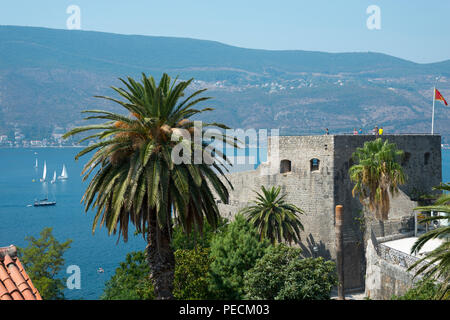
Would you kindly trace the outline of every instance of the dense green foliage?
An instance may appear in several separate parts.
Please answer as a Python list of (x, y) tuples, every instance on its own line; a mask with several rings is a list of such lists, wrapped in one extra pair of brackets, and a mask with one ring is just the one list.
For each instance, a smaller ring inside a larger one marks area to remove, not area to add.
[(18, 255), (25, 268), (28, 275), (44, 300), (64, 299), (65, 279), (57, 277), (65, 262), (63, 256), (66, 250), (70, 248), (72, 240), (68, 240), (62, 243), (55, 238), (52, 233), (52, 228), (44, 228), (40, 233), (40, 237), (37, 239), (31, 236), (26, 238), (28, 246), (24, 248), (18, 248)]
[(316, 258), (306, 258), (293, 260), (287, 267), (284, 272), (286, 276), (284, 284), (277, 296), (274, 298), (282, 300), (326, 300), (330, 298), (331, 289), (337, 285), (337, 278), (335, 268), (335, 263), (329, 260), (327, 261), (321, 257)]
[(431, 300), (435, 299), (439, 291), (439, 286), (434, 282), (430, 280), (422, 280), (416, 284), (413, 288), (409, 289), (404, 295), (400, 296), (395, 296), (397, 295), (392, 296), (391, 300)]
[(136, 252), (132, 252), (127, 254), (125, 261), (120, 263), (120, 266), (116, 270), (114, 275), (106, 282), (104, 292), (100, 299), (107, 300), (135, 300), (154, 299), (153, 287), (148, 278), (150, 270), (145, 258), (145, 253), (140, 251)]
[[(104, 291), (101, 299), (106, 300), (147, 300), (155, 298), (153, 286), (149, 279), (150, 269), (146, 260), (144, 252), (132, 252), (126, 255), (126, 260), (120, 263), (114, 274), (106, 283)], [(211, 261), (209, 257), (209, 249), (199, 248), (195, 250), (179, 250), (175, 251), (175, 257), (176, 263), (174, 283), (174, 297), (177, 299), (184, 299), (188, 300), (199, 299), (207, 299), (211, 296), (208, 290), (208, 274)]]
[(174, 250), (182, 249), (186, 249), (190, 250), (198, 247), (205, 248), (209, 248), (212, 239), (214, 235), (222, 229), (226, 227), (227, 219), (221, 218), (216, 229), (213, 229), (205, 220), (203, 225), (203, 229), (201, 233), (199, 231), (195, 230), (188, 234), (183, 230), (181, 226), (177, 225), (173, 227), (172, 242), (172, 246)]
[(278, 245), (270, 248), (264, 256), (258, 260), (254, 267), (245, 274), (244, 288), (247, 298), (252, 299), (303, 300), (314, 300), (329, 299), (331, 290), (337, 283), (337, 277), (335, 271), (335, 264), (331, 261), (325, 261), (322, 257), (301, 259), (301, 249), (288, 247), (284, 245)]
[(264, 256), (256, 263), (254, 267), (245, 274), (244, 288), (248, 298), (253, 299), (275, 299), (278, 293), (284, 285), (284, 279), (285, 277), (284, 270), (293, 259), (299, 259), (300, 257), (301, 249), (290, 248), (284, 245), (277, 245), (269, 248)]
[(274, 245), (283, 241), (298, 243), (300, 242), (300, 232), (304, 229), (297, 214), (303, 214), (304, 213), (301, 209), (294, 205), (284, 201), (286, 194), (280, 195), (281, 187), (274, 187), (267, 189), (263, 186), (261, 186), (262, 193), (256, 192), (257, 198), (253, 204), (243, 209), (241, 213), (246, 216), (248, 221), (257, 228), (261, 239), (268, 239)]
[(436, 294), (436, 298), (441, 299), (450, 299), (450, 241), (448, 241), (450, 237), (450, 206), (450, 183), (442, 184), (434, 189), (436, 189), (444, 192), (436, 201), (433, 205), (415, 208), (416, 210), (441, 212), (447, 215), (445, 216), (435, 216), (422, 220), (422, 223), (426, 223), (434, 221), (447, 222), (447, 226), (443, 225), (424, 234), (419, 237), (411, 249), (411, 253), (418, 253), (423, 246), (429, 241), (437, 238), (446, 239), (447, 241), (443, 241), (441, 245), (435, 249), (426, 253), (424, 257), (411, 266), (410, 270), (414, 268), (420, 263), (427, 261), (422, 267), (417, 270), (416, 276), (422, 274), (424, 278), (429, 280), (437, 277), (443, 280), (439, 287), (439, 290)]
[(193, 250), (179, 250), (175, 251), (175, 258), (176, 262), (174, 286), (174, 297), (177, 299), (189, 300), (198, 299), (207, 299), (212, 298), (208, 288), (209, 284), (208, 274), (212, 260), (209, 256), (209, 249), (205, 248), (198, 248)]
[(257, 231), (242, 215), (236, 215), (234, 221), (230, 223), (224, 231), (218, 234), (212, 239), (211, 246), (211, 256), (214, 260), (211, 265), (211, 280), (210, 289), (214, 294), (216, 299), (242, 299), (244, 296), (244, 290), (243, 286), (244, 280), (244, 273), (253, 267), (257, 260), (263, 256), (269, 244), (267, 240), (260, 241)]

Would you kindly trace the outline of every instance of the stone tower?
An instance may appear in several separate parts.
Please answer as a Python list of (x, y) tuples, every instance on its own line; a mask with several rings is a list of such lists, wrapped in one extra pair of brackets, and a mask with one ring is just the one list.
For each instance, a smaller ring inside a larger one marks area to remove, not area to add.
[[(373, 140), (377, 137), (370, 135), (324, 135), (322, 136), (280, 136), (277, 151), (272, 146), (269, 138), (267, 162), (262, 164), (253, 171), (239, 172), (227, 175), (235, 189), (230, 192), (229, 204), (218, 204), (222, 215), (231, 217), (256, 197), (254, 191), (259, 191), (261, 186), (281, 186), (282, 192), (287, 194), (286, 200), (303, 209), (306, 213), (300, 217), (305, 229), (302, 235), (302, 248), (305, 256), (319, 256), (335, 259), (334, 209), (337, 204), (344, 205), (344, 285), (346, 289), (364, 287), (365, 258), (364, 253), (362, 214), (363, 209), (358, 199), (352, 197), (353, 184), (349, 180), (348, 170), (352, 163), (352, 154), (358, 147), (362, 147), (365, 141)], [(420, 195), (433, 193), (432, 187), (440, 184), (442, 180), (441, 165), (441, 137), (436, 135), (383, 135), (382, 138), (394, 143), (405, 153), (402, 163), (407, 177), (405, 185), (401, 186), (399, 195), (392, 199), (389, 220), (385, 224), (385, 235), (405, 232), (413, 228), (413, 208), (417, 206), (417, 200)], [(373, 225), (374, 234), (379, 233), (378, 224)], [(269, 167), (275, 167), (277, 171), (269, 171)]]

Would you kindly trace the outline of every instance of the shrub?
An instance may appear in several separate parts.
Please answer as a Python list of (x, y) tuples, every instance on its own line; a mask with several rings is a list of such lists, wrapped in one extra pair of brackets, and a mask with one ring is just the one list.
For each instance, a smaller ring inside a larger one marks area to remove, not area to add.
[(174, 289), (173, 293), (175, 298), (184, 300), (191, 299), (209, 299), (211, 296), (208, 289), (209, 283), (208, 274), (212, 260), (209, 256), (209, 249), (205, 248), (199, 248), (192, 250), (179, 250), (175, 251), (175, 255), (176, 265), (175, 270)]
[(100, 299), (107, 300), (144, 300), (155, 299), (153, 287), (148, 278), (150, 269), (146, 260), (144, 252), (138, 251), (140, 252), (134, 252), (128, 253), (124, 262), (121, 262), (115, 273), (106, 283), (104, 292)]
[(203, 227), (202, 234), (198, 231), (192, 231), (189, 235), (184, 231), (180, 225), (176, 225), (173, 229), (172, 242), (172, 247), (174, 251), (181, 249), (186, 249), (191, 250), (197, 247), (205, 248), (209, 248), (211, 240), (216, 233), (225, 228), (227, 220), (222, 218), (219, 222), (217, 230), (214, 230), (205, 220)]
[(330, 293), (332, 288), (337, 285), (337, 277), (335, 271), (335, 264), (331, 261), (326, 261), (321, 257), (317, 258), (312, 258), (298, 259), (291, 261), (287, 268), (285, 270), (286, 278), (283, 286), (275, 299), (280, 300), (325, 300), (330, 299)]
[(246, 297), (250, 299), (285, 300), (306, 300), (329, 299), (331, 290), (337, 283), (337, 277), (335, 271), (335, 264), (331, 261), (326, 261), (322, 258), (301, 258), (301, 249), (288, 247), (284, 245), (280, 245), (270, 248), (264, 256), (258, 260), (254, 267), (245, 274), (244, 289), (246, 293)]
[(242, 299), (244, 295), (243, 285), (244, 283), (244, 273), (253, 267), (258, 259), (264, 255), (266, 249), (270, 244), (266, 241), (260, 241), (259, 236), (255, 228), (250, 224), (246, 220), (242, 215), (236, 215), (234, 221), (229, 224), (223, 232), (219, 233), (212, 239), (210, 256), (214, 260), (211, 265), (211, 269), (210, 274), (211, 278), (210, 289), (213, 292), (216, 299)]

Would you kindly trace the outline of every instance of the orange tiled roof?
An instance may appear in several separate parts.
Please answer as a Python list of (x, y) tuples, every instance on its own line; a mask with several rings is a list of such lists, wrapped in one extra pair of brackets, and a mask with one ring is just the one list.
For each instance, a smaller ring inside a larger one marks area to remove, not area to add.
[(42, 298), (36, 288), (35, 288), (23, 267), (17, 255), (17, 250), (15, 246), (11, 245), (12, 246), (0, 248), (0, 300), (42, 300)]

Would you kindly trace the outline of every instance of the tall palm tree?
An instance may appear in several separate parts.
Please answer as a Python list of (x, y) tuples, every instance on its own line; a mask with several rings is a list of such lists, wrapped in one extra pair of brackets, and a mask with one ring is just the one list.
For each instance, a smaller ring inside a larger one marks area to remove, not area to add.
[[(84, 182), (92, 173), (94, 174), (82, 198), (87, 212), (91, 208), (96, 211), (92, 229), (93, 233), (98, 224), (105, 225), (110, 235), (117, 233), (127, 241), (129, 222), (134, 225), (137, 232), (142, 234), (147, 241), (146, 253), (150, 268), (150, 276), (158, 299), (172, 299), (175, 259), (170, 245), (173, 222), (179, 223), (188, 234), (193, 228), (202, 229), (204, 218), (213, 228), (217, 225), (219, 214), (214, 195), (226, 202), (229, 195), (225, 183), (231, 184), (224, 175), (226, 157), (219, 151), (212, 155), (212, 159), (223, 158), (209, 165), (202, 161), (199, 165), (188, 161), (177, 164), (172, 153), (180, 142), (187, 143), (191, 151), (205, 151), (206, 145), (203, 140), (197, 143), (179, 139), (183, 132), (188, 132), (188, 138), (192, 138), (195, 134), (202, 134), (190, 118), (212, 108), (194, 109), (193, 106), (210, 98), (197, 96), (207, 89), (196, 91), (183, 100), (185, 90), (192, 81), (172, 81), (168, 74), (163, 74), (157, 86), (153, 77), (143, 75), (140, 83), (130, 78), (127, 81), (120, 79), (127, 89), (112, 87), (125, 101), (100, 95), (96, 97), (115, 102), (129, 112), (128, 116), (100, 110), (83, 111), (92, 114), (84, 119), (100, 119), (108, 121), (102, 124), (94, 124), (76, 128), (65, 134), (64, 138), (83, 132), (94, 130), (102, 130), (80, 140), (94, 139), (98, 141), (87, 147), (76, 155), (76, 159), (96, 149), (92, 157), (85, 165), (82, 172)], [(203, 124), (203, 128), (208, 127), (228, 128), (220, 123)], [(230, 143), (226, 136), (222, 135), (224, 143)]]
[(350, 180), (355, 183), (352, 193), (354, 198), (357, 194), (361, 203), (374, 213), (375, 217), (380, 223), (382, 236), (384, 236), (384, 221), (388, 220), (388, 213), (390, 209), (390, 201), (389, 194), (393, 196), (398, 192), (399, 186), (405, 183), (405, 174), (399, 161), (403, 155), (403, 151), (397, 149), (396, 145), (386, 140), (384, 141), (380, 138), (373, 141), (367, 141), (362, 148), (358, 148), (353, 154), (353, 159), (355, 163), (349, 170)]
[(269, 239), (272, 244), (280, 243), (284, 240), (290, 243), (292, 242), (296, 243), (300, 243), (300, 231), (305, 229), (296, 213), (303, 214), (303, 210), (292, 204), (286, 203), (284, 199), (286, 194), (280, 196), (281, 187), (272, 187), (268, 190), (263, 186), (261, 186), (262, 193), (254, 192), (258, 195), (253, 205), (249, 206), (241, 210), (241, 213), (245, 215), (248, 221), (256, 227), (260, 235), (261, 239)]
[(414, 210), (441, 212), (445, 213), (446, 215), (441, 216), (436, 216), (424, 219), (422, 223), (433, 221), (446, 220), (448, 225), (444, 226), (441, 226), (420, 236), (414, 244), (411, 250), (412, 254), (418, 253), (425, 244), (432, 239), (441, 238), (446, 240), (437, 248), (425, 254), (425, 256), (412, 265), (409, 270), (413, 269), (418, 265), (425, 261), (422, 267), (418, 269), (415, 275), (416, 276), (423, 274), (426, 279), (441, 278), (443, 281), (438, 291), (437, 298), (440, 299), (450, 299), (450, 224), (447, 222), (450, 222), (450, 183), (442, 184), (434, 189), (440, 190), (446, 192), (439, 197), (433, 205), (418, 207)]

